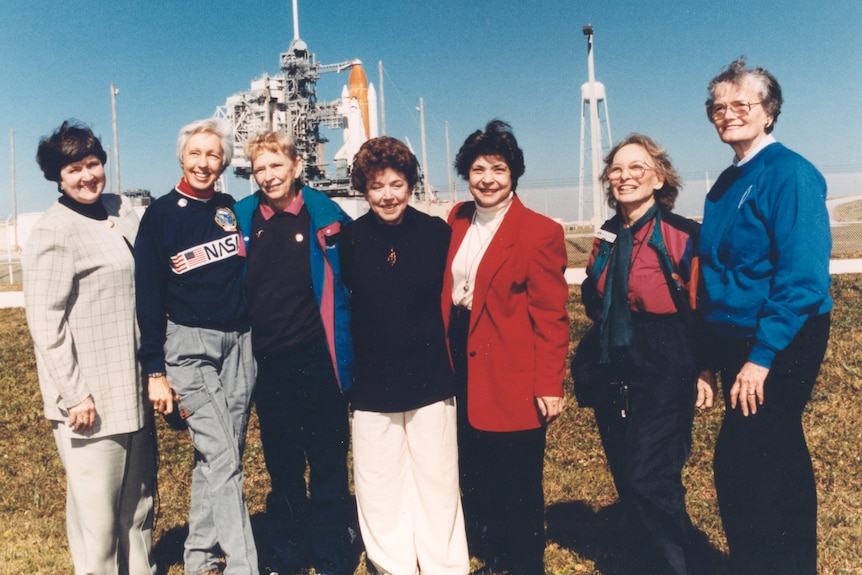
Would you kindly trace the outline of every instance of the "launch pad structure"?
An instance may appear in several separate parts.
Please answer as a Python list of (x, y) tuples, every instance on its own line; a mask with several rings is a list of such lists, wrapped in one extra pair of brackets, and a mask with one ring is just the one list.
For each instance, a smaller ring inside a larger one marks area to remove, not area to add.
[[(350, 187), (350, 168), (354, 156), (365, 140), (377, 136), (377, 99), (374, 86), (368, 83), (360, 60), (355, 59), (334, 64), (319, 64), (299, 35), (297, 0), (293, 0), (294, 36), (288, 51), (280, 54), (280, 72), (274, 75), (265, 74), (251, 82), (250, 90), (229, 96), (225, 104), (217, 108), (215, 116), (227, 120), (233, 129), (235, 152), (231, 164), (237, 176), (247, 178), (251, 176), (251, 160), (244, 155), (243, 147), (254, 134), (264, 131), (276, 131), (292, 135), (298, 152), (304, 161), (304, 181), (309, 185), (331, 196), (342, 197), (359, 195)], [(317, 82), (322, 74), (343, 72), (350, 69), (348, 85), (343, 87), (340, 99), (328, 102), (319, 102), (317, 94)], [(329, 141), (321, 132), (321, 126), (333, 130), (343, 129), (343, 144), (334, 157), (334, 173), (328, 173), (324, 145)]]

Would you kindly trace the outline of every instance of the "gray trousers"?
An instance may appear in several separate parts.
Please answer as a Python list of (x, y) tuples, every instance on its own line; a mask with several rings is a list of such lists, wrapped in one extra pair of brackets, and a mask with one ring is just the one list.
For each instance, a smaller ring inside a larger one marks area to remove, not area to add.
[(169, 384), (179, 397), (179, 408), (188, 425), (195, 449), (195, 463), (193, 471), (189, 520), (189, 533), (184, 546), (185, 575), (197, 575), (215, 567), (219, 561), (218, 547), (226, 558), (225, 575), (258, 575), (258, 559), (249, 516), (243, 492), (242, 456), (256, 371), (251, 349), (250, 331), (234, 332), (189, 327), (169, 322), (165, 347), (166, 372)]
[(92, 439), (76, 439), (63, 421), (52, 421), (53, 436), (66, 472), (67, 486), (66, 520), (68, 540), (76, 575), (155, 575), (156, 566), (151, 554), (153, 519), (153, 493), (155, 466), (153, 431), (148, 425), (139, 431)]

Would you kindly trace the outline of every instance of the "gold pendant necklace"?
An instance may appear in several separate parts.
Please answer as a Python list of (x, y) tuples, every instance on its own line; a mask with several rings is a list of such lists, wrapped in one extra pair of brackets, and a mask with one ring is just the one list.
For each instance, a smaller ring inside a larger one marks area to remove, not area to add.
[(391, 248), (390, 246), (390, 251), (387, 257), (387, 261), (390, 265), (391, 266), (395, 266), (395, 265), (397, 261), (397, 255), (393, 245)]

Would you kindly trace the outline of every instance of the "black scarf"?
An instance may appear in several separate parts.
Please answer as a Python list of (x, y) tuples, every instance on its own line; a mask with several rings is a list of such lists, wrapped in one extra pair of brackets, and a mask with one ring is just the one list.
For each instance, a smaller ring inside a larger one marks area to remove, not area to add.
[(604, 293), (604, 300), (610, 299), (609, 306), (603, 306), (609, 311), (602, 324), (601, 341), (601, 356), (600, 363), (604, 364), (626, 359), (632, 343), (632, 318), (628, 297), (634, 235), (656, 216), (659, 203), (655, 203), (648, 211), (631, 226), (620, 225), (617, 232), (616, 247), (610, 254)]

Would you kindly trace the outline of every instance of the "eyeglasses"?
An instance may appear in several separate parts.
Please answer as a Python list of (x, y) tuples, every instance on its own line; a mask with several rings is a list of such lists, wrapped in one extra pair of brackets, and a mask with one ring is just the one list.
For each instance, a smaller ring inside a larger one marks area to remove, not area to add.
[(643, 177), (647, 171), (655, 171), (655, 169), (643, 164), (637, 163), (632, 163), (626, 167), (618, 165), (612, 165), (607, 170), (607, 176), (609, 180), (618, 180), (622, 179), (623, 171), (625, 169), (630, 177), (634, 179), (639, 179)]
[(748, 115), (752, 107), (763, 103), (761, 102), (755, 102), (751, 103), (739, 101), (735, 101), (727, 104), (712, 104), (707, 107), (707, 110), (710, 116), (714, 120), (723, 119), (728, 109), (737, 117), (743, 117)]

